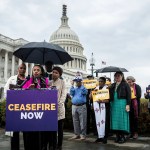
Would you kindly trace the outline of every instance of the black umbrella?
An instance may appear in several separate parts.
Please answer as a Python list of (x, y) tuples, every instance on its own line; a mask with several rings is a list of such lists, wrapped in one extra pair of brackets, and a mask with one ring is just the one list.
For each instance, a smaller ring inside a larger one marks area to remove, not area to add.
[(99, 69), (96, 70), (95, 73), (100, 73), (113, 72), (118, 72), (119, 71), (123, 72), (127, 72), (129, 71), (124, 68), (117, 67), (113, 66), (109, 66), (107, 67), (106, 67)]
[(52, 64), (63, 64), (69, 61), (73, 60), (73, 59), (64, 49), (59, 46), (55, 44), (48, 43), (44, 41), (45, 42), (31, 42), (21, 47), (12, 54), (19, 58), (24, 62), (33, 63), (44, 65), (46, 63), (44, 62), (50, 61), (54, 63)]

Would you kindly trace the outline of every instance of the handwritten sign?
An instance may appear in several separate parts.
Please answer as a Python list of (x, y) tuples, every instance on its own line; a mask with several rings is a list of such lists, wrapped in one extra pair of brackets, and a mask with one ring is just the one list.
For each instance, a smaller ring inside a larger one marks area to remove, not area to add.
[(94, 89), (97, 85), (97, 80), (83, 80), (83, 85), (84, 85), (86, 89)]
[(103, 90), (92, 91), (92, 93), (93, 101), (106, 100), (108, 100), (110, 98), (109, 94), (109, 90), (107, 89)]
[(7, 91), (6, 116), (6, 131), (57, 131), (57, 126), (58, 122), (57, 115), (57, 90), (9, 90)]

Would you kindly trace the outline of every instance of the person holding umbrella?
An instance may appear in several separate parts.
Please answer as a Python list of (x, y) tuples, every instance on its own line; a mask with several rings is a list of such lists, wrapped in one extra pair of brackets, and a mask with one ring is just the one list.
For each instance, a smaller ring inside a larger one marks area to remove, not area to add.
[(130, 137), (134, 139), (137, 139), (138, 137), (138, 118), (140, 111), (140, 105), (141, 91), (141, 87), (137, 84), (135, 82), (135, 78), (132, 76), (128, 76), (126, 79), (131, 89), (131, 98), (130, 113), (130, 125), (131, 135)]
[(126, 141), (125, 136), (125, 134), (129, 134), (130, 130), (129, 117), (130, 106), (131, 96), (131, 90), (128, 84), (125, 80), (124, 78), (124, 74), (121, 72), (116, 72), (114, 75), (115, 84), (114, 82), (109, 89), (110, 89), (110, 95), (111, 105), (111, 109), (110, 118), (111, 116), (110, 123), (110, 128), (116, 135), (116, 137), (115, 142), (120, 143), (120, 144), (125, 142)]

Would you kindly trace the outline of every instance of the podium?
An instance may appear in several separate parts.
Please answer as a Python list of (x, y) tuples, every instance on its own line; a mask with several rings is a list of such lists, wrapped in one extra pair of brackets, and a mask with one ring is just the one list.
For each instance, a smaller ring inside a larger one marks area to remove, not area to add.
[(7, 91), (6, 110), (6, 131), (57, 131), (58, 125), (57, 112), (58, 108), (57, 103), (57, 90), (43, 89), (34, 89), (30, 90), (30, 89), (23, 90), (19, 90), (15, 89), (17, 90), (9, 90)]

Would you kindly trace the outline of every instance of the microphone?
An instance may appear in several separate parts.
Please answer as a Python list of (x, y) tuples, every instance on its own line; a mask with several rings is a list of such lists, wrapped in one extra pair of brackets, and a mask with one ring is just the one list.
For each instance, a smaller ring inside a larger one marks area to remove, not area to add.
[(44, 77), (41, 77), (42, 84), (46, 85), (46, 82)]
[(38, 81), (39, 77), (34, 77), (34, 83), (38, 85), (39, 88), (41, 88), (41, 87)]

